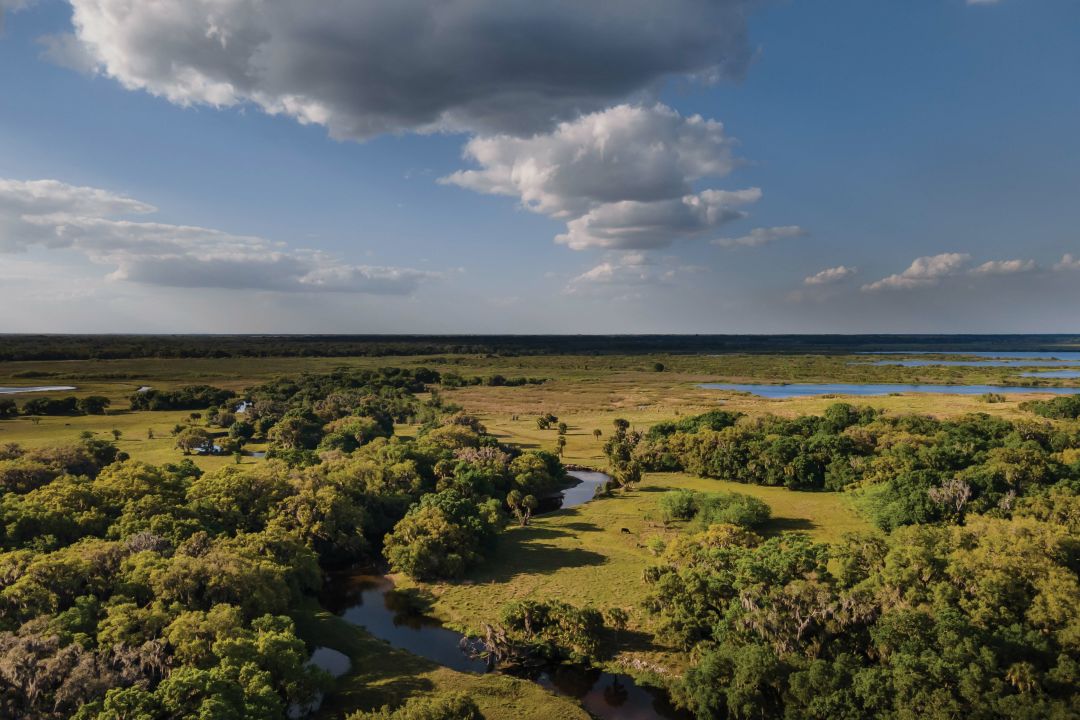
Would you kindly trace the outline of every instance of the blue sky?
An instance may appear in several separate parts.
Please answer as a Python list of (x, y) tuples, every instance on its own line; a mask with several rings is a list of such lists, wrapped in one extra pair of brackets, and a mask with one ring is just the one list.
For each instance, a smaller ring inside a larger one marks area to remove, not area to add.
[(155, 3), (159, 11), (124, 12), (121, 0), (0, 0), (6, 10), (0, 58), (0, 330), (15, 332), (755, 332), (1078, 331), (1074, 312), (1080, 294), (1080, 5), (1073, 0), (759, 2), (748, 0), (626, 1), (615, 18), (604, 3), (430, 2), (403, 0), (392, 14), (385, 4), (328, 0), (326, 18), (284, 0), (267, 0), (258, 16), (251, 0)]

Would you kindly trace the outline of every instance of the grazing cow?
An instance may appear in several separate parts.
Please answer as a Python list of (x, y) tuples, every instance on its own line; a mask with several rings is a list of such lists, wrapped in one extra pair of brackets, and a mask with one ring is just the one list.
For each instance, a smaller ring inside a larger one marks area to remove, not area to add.
[(621, 528), (621, 532), (627, 534), (631, 534), (631, 532), (629, 529), (624, 527), (625, 528)]

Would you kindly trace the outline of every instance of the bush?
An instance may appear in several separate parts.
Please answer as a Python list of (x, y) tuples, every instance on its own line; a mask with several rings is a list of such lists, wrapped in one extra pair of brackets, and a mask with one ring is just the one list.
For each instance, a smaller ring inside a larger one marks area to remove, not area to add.
[(765, 502), (750, 496), (734, 493), (705, 495), (700, 502), (697, 519), (702, 526), (706, 527), (716, 524), (729, 524), (747, 528), (757, 527), (768, 521), (771, 515), (771, 509)]
[(353, 713), (347, 716), (347, 720), (483, 720), (483, 716), (475, 702), (463, 693), (444, 693), (428, 698), (413, 697), (394, 711), (388, 705), (377, 711)]
[(768, 521), (771, 515), (771, 511), (768, 505), (757, 498), (737, 493), (702, 493), (689, 490), (676, 490), (664, 494), (660, 500), (661, 513), (665, 521), (695, 519), (703, 527), (719, 524), (728, 524), (746, 528), (756, 527)]
[(1058, 397), (1047, 401), (1031, 401), (1020, 404), (1020, 409), (1032, 412), (1043, 417), (1054, 419), (1075, 419), (1080, 418), (1080, 395)]
[(698, 513), (698, 498), (700, 494), (689, 490), (676, 490), (665, 493), (660, 499), (660, 510), (664, 521), (677, 520), (690, 520)]

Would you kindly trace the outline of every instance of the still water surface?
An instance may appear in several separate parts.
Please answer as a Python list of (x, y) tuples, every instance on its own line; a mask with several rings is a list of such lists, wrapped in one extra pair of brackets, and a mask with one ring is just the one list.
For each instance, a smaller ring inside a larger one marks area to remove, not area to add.
[(782, 399), (833, 394), (839, 395), (878, 396), (896, 393), (918, 393), (978, 395), (986, 393), (1002, 393), (1006, 394), (1029, 393), (1074, 394), (1080, 393), (1080, 388), (1003, 386), (979, 385), (869, 384), (819, 383), (796, 383), (781, 385), (751, 384), (708, 383), (698, 386), (705, 389), (746, 392), (763, 397), (774, 399)]
[(68, 391), (77, 389), (73, 386), (27, 386), (25, 387), (0, 387), (0, 395), (7, 394), (29, 393), (38, 392)]

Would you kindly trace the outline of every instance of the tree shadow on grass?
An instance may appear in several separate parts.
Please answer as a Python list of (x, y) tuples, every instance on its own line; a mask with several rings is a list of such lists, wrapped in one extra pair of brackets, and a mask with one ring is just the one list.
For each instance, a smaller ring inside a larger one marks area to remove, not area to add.
[(563, 524), (558, 527), (575, 532), (597, 532), (603, 529), (594, 523), (586, 522), (572, 522)]
[(809, 519), (803, 518), (774, 517), (761, 528), (761, 534), (768, 536), (778, 535), (784, 532), (797, 531), (809, 532), (819, 526)]
[(376, 641), (366, 644), (361, 653), (349, 655), (354, 669), (337, 681), (334, 688), (327, 695), (317, 717), (324, 718), (340, 718), (347, 712), (359, 710), (374, 710), (386, 705), (398, 706), (407, 698), (434, 690), (434, 683), (422, 675), (438, 668), (436, 664), (407, 652), (396, 649), (385, 643)]
[(651, 652), (657, 650), (657, 646), (654, 637), (647, 633), (635, 630), (625, 629), (617, 631), (608, 627), (604, 632), (605, 636), (604, 641), (605, 647), (610, 648), (609, 654), (613, 656), (623, 652), (635, 653), (640, 652)]
[(303, 613), (295, 618), (300, 633), (311, 647), (327, 646), (348, 656), (351, 664), (349, 672), (337, 679), (316, 715), (319, 718), (342, 718), (346, 712), (377, 709), (386, 704), (397, 705), (415, 694), (429, 692), (435, 688), (434, 683), (423, 675), (439, 668), (436, 663), (396, 648), (326, 611), (319, 611), (311, 613)]
[(606, 560), (605, 556), (595, 552), (578, 548), (565, 548), (545, 543), (532, 542), (508, 544), (500, 550), (497, 557), (486, 563), (477, 575), (477, 580), (483, 582), (508, 582), (520, 575), (530, 574), (551, 575), (565, 568), (595, 566), (603, 564)]

